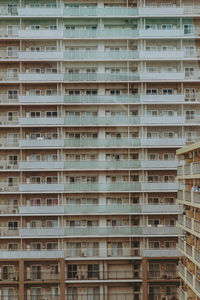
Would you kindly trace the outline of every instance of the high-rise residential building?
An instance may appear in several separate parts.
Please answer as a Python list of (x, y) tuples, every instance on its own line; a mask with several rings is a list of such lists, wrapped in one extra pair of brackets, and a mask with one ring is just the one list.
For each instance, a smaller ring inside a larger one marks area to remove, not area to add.
[(199, 46), (200, 3), (194, 0), (56, 0), (1, 0), (0, 8), (0, 173), (0, 300), (177, 300), (180, 281), (177, 268), (180, 255), (176, 248), (179, 233), (175, 223), (180, 210), (176, 202), (177, 183), (175, 179), (177, 165), (176, 150), (200, 136), (199, 125)]
[(195, 144), (184, 147), (177, 152), (180, 164), (178, 168), (179, 189), (178, 194), (178, 203), (184, 207), (184, 214), (178, 216), (178, 224), (182, 232), (178, 244), (178, 248), (182, 256), (179, 268), (179, 272), (181, 279), (181, 286), (179, 292), (179, 300), (200, 300), (200, 142), (195, 143)]

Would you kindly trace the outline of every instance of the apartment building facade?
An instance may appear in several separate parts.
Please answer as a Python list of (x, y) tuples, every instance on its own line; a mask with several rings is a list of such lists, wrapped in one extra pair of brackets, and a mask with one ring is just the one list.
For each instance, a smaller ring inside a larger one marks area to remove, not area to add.
[(2, 0), (0, 8), (0, 171), (0, 299), (12, 300), (177, 300), (180, 281), (177, 268), (180, 255), (176, 249), (179, 231), (175, 226), (180, 209), (176, 202), (177, 183), (175, 179), (177, 165), (176, 150), (199, 137), (199, 39), (200, 9), (198, 1), (177, 0), (131, 0), (100, 0), (71, 1), (59, 0)]
[(177, 150), (177, 154), (179, 159), (178, 176), (180, 190), (178, 192), (178, 203), (184, 207), (184, 214), (178, 216), (178, 224), (181, 230), (181, 235), (178, 244), (178, 248), (182, 256), (179, 266), (179, 272), (181, 280), (181, 284), (179, 292), (179, 300), (200, 300), (200, 272), (199, 274), (200, 267), (200, 213), (199, 215), (200, 207), (200, 184), (200, 142), (196, 143)]

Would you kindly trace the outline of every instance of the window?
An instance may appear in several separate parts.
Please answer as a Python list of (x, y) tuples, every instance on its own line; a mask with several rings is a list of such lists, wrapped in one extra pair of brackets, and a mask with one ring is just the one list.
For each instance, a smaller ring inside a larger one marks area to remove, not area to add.
[(31, 25), (29, 26), (30, 30), (39, 30), (40, 29), (40, 25)]
[(8, 186), (11, 187), (17, 186), (18, 182), (18, 178), (16, 177), (8, 177)]
[(147, 95), (157, 95), (158, 94), (158, 90), (156, 89), (147, 89), (146, 92)]
[(152, 45), (150, 46), (146, 46), (146, 51), (157, 51), (157, 46)]
[(46, 113), (46, 117), (49, 118), (53, 117), (57, 117), (57, 111), (47, 111)]
[(195, 67), (185, 67), (184, 71), (185, 69), (185, 77), (191, 77), (195, 75)]
[(50, 242), (46, 244), (47, 250), (54, 250), (58, 249), (58, 243), (54, 242)]
[(31, 198), (30, 201), (30, 205), (33, 206), (41, 206), (42, 202), (43, 201), (39, 198)]
[(47, 220), (46, 223), (46, 227), (49, 228), (57, 228), (58, 226), (58, 221), (56, 220)]
[(176, 242), (174, 241), (165, 241), (164, 245), (165, 243), (165, 248), (176, 248)]
[(41, 245), (42, 244), (38, 242), (35, 242), (31, 243), (31, 250), (41, 250), (42, 249)]
[(150, 30), (149, 29), (153, 30), (157, 29), (157, 24), (146, 24), (145, 27), (146, 30)]
[(32, 265), (31, 268), (31, 274), (32, 278), (30, 279), (35, 280), (41, 280), (42, 275), (41, 270), (42, 269), (40, 265)]
[[(68, 279), (75, 278), (77, 278), (77, 265), (73, 264), (75, 265), (68, 265), (68, 274), (67, 272), (68, 275)], [(69, 288), (68, 291), (69, 293)]]
[(192, 88), (188, 88), (184, 90), (185, 96), (185, 101), (196, 101), (196, 89)]
[(55, 25), (49, 25), (49, 30), (57, 30), (57, 26)]
[(18, 221), (9, 221), (8, 224), (8, 230), (17, 230), (18, 228)]
[(11, 251), (17, 251), (18, 249), (18, 244), (16, 243), (8, 243), (8, 250)]
[(41, 220), (32, 220), (30, 224), (30, 227), (33, 228), (41, 228), (42, 226), (41, 227), (41, 223), (42, 225)]
[(185, 111), (185, 114), (186, 120), (194, 120), (196, 117), (196, 111), (194, 110), (195, 111), (191, 110), (187, 110), (189, 111)]
[(156, 73), (157, 72), (157, 68), (155, 67), (147, 67), (146, 70), (148, 73)]
[(56, 176), (47, 176), (46, 179), (46, 183), (49, 184), (57, 184), (58, 182), (58, 177)]
[(169, 30), (173, 29), (173, 25), (171, 24), (162, 24), (161, 27), (162, 30)]
[(99, 278), (99, 265), (97, 264), (89, 264), (88, 267), (88, 279), (93, 278)]
[(195, 47), (193, 46), (184, 46), (184, 55), (187, 56), (194, 56), (195, 52)]
[(56, 198), (47, 198), (46, 201), (47, 206), (57, 206), (58, 204), (58, 199)]
[(159, 176), (157, 175), (149, 175), (148, 178), (148, 182), (158, 182), (159, 180)]
[(166, 204), (174, 204), (175, 202), (175, 201), (174, 197), (168, 197), (164, 198), (165, 205)]
[(46, 97), (47, 96), (57, 95), (57, 90), (55, 89), (49, 89), (45, 90)]
[(184, 24), (184, 34), (189, 34), (187, 35), (191, 34), (194, 34), (194, 24)]
[(33, 96), (40, 96), (41, 94), (41, 90), (35, 89), (34, 90), (30, 90), (30, 95)]
[(33, 118), (40, 118), (41, 116), (41, 112), (39, 111), (31, 111), (30, 113), (30, 117)]
[(8, 93), (8, 100), (17, 100), (18, 98), (18, 91), (16, 90), (8, 90), (7, 95)]
[(18, 161), (18, 156), (16, 155), (8, 155), (7, 158), (9, 164), (12, 165), (17, 165)]
[(14, 121), (18, 120), (19, 113), (16, 111), (9, 111), (7, 114), (7, 120), (10, 121)]
[[(12, 265), (8, 265), (6, 266), (2, 266), (2, 274), (3, 280), (13, 280), (14, 278), (14, 266)], [(15, 289), (11, 288), (7, 288), (3, 289), (3, 291), (6, 296), (6, 292), (10, 292), (13, 296), (13, 290)], [(12, 293), (11, 291), (12, 289)], [(5, 297), (4, 299), (6, 299)]]
[(12, 57), (11, 58), (19, 56), (18, 55), (18, 47), (14, 46), (10, 47), (12, 46), (8, 47), (7, 48), (7, 53), (8, 57)]
[(164, 182), (174, 182), (174, 175), (165, 175), (164, 178)]
[(160, 247), (160, 242), (158, 241), (150, 241), (149, 244), (149, 248), (159, 249)]
[[(32, 161), (41, 161), (41, 155), (39, 154), (31, 154), (30, 159)], [(28, 161), (28, 156), (27, 159)]]
[(31, 182), (31, 184), (40, 184), (41, 182), (41, 177), (39, 176), (31, 176), (30, 180)]
[(173, 95), (173, 89), (168, 89), (170, 88), (166, 89), (167, 88), (163, 89), (162, 90), (162, 94), (165, 95)]
[(39, 68), (31, 68), (30, 71), (32, 73), (40, 74), (41, 73), (41, 69)]
[[(77, 287), (68, 287), (67, 290), (67, 299), (70, 300), (78, 300), (77, 291)], [(68, 278), (72, 278), (70, 277), (68, 276)], [(69, 266), (68, 269), (69, 271)]]
[(18, 69), (14, 68), (8, 68), (7, 70), (7, 74), (8, 78), (13, 79), (11, 78), (16, 78), (17, 77)]
[(163, 159), (166, 160), (174, 160), (175, 158), (175, 154), (173, 153), (164, 153), (163, 155)]
[(29, 48), (30, 52), (40, 52), (41, 51), (41, 47), (39, 46), (32, 46)]
[(149, 197), (148, 200), (148, 204), (159, 204), (160, 200), (160, 198), (158, 197)]
[(57, 73), (57, 69), (55, 68), (46, 68), (45, 71), (47, 74), (56, 73)]
[(46, 154), (45, 157), (46, 161), (57, 161), (57, 154)]

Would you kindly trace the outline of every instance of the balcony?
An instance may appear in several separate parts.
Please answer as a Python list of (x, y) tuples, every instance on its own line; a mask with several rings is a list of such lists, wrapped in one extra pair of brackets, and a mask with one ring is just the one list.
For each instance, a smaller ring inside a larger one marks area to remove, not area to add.
[(141, 145), (144, 146), (154, 146), (176, 147), (181, 147), (185, 145), (186, 143), (186, 138), (182, 138), (179, 137), (175, 138), (142, 138), (141, 141)]
[(152, 17), (155, 16), (180, 16), (184, 14), (184, 8), (176, 7), (162, 7), (164, 8), (156, 7), (151, 8), (149, 7), (139, 8), (139, 15), (142, 16)]
[(68, 271), (66, 275), (67, 280), (65, 281), (74, 281), (87, 280), (92, 281), (103, 280), (108, 281), (106, 280), (113, 281), (119, 281), (119, 280), (123, 282), (124, 281), (136, 281), (141, 281), (141, 276), (140, 272), (129, 271), (123, 270), (125, 271), (117, 270), (115, 271), (79, 271), (81, 272), (75, 271)]
[(91, 30), (84, 29), (86, 30), (79, 30), (78, 28), (75, 30), (64, 30), (63, 35), (65, 39), (94, 39), (94, 38), (98, 39), (102, 38), (109, 39), (111, 38), (112, 40), (113, 38), (122, 39), (133, 38), (138, 37), (138, 30), (134, 29), (104, 29), (100, 30), (100, 29), (95, 30), (89, 29)]
[(3, 170), (16, 170), (20, 167), (19, 166), (17, 161), (13, 162), (15, 163), (3, 160), (0, 160), (0, 171)]
[(17, 183), (17, 185), (10, 185), (1, 183), (0, 186), (0, 193), (3, 192), (8, 192), (10, 193), (17, 192), (19, 191), (19, 187)]
[(139, 31), (139, 35), (140, 37), (151, 38), (175, 38), (175, 37), (179, 38), (184, 36), (184, 29), (168, 29), (164, 30), (160, 29), (140, 29)]
[(0, 37), (3, 38), (7, 39), (10, 38), (15, 38), (19, 36), (19, 33), (18, 28), (8, 29), (8, 27), (6, 31), (6, 29), (0, 29)]
[(155, 94), (157, 95), (152, 95), (142, 94), (140, 97), (140, 101), (146, 103), (153, 103), (158, 102), (159, 104), (166, 103), (181, 103), (185, 101), (185, 95), (181, 94), (165, 95), (161, 95)]
[(6, 94), (0, 94), (0, 103), (6, 103), (4, 104), (10, 103), (8, 104), (13, 103), (17, 103), (18, 101), (18, 95), (14, 95), (14, 96)]
[(144, 51), (140, 51), (140, 58), (143, 59), (150, 59), (160, 60), (158, 59), (165, 60), (179, 60), (184, 59), (184, 51), (179, 50), (167, 51), (148, 51), (142, 50)]
[(179, 251), (175, 248), (160, 248), (158, 249), (144, 249), (142, 252), (142, 256), (145, 257), (159, 258), (166, 257), (180, 257), (180, 255)]
[(64, 214), (64, 207), (63, 205), (45, 206), (30, 206), (30, 204), (26, 206), (19, 206), (19, 213), (21, 214), (30, 215), (34, 215), (34, 214), (38, 215), (42, 214), (46, 215)]
[(30, 281), (58, 281), (60, 278), (60, 274), (49, 272), (51, 271), (35, 271), (37, 272), (32, 271), (30, 272), (25, 272), (25, 281), (29, 280)]
[(178, 187), (178, 182), (142, 182), (141, 185), (141, 190), (144, 191), (175, 191), (173, 192), (177, 191)]
[(64, 250), (24, 250), (17, 250), (13, 251), (7, 250), (2, 250), (0, 251), (1, 259), (38, 259), (57, 258), (64, 258)]
[(19, 184), (19, 191), (22, 192), (54, 192), (60, 192), (64, 191), (64, 184), (46, 184), (48, 183), (40, 184), (32, 184), (29, 183), (25, 184)]
[(139, 259), (140, 257), (140, 249), (126, 248), (114, 248), (110, 247), (112, 248), (91, 248), (71, 249), (69, 248), (65, 250), (66, 261), (67, 260), (74, 260), (75, 258), (79, 259), (80, 258), (87, 258), (91, 259), (100, 258), (104, 258), (109, 257), (109, 259), (115, 259), (115, 258), (119, 259), (119, 257), (124, 258), (132, 258)]
[(82, 16), (86, 17), (87, 16), (97, 16), (104, 17), (102, 16), (111, 17), (115, 17), (122, 16), (126, 17), (131, 16), (137, 16), (139, 15), (139, 11), (137, 8), (133, 8), (129, 7), (130, 8), (122, 7), (116, 7), (112, 6), (114, 7), (106, 7), (102, 8), (96, 7), (91, 7), (83, 8), (85, 7), (71, 8), (73, 7), (64, 8), (64, 16), (82, 17)]
[(14, 282), (19, 280), (19, 273), (18, 271), (10, 272), (6, 272), (2, 271), (1, 277), (0, 280), (5, 282), (6, 281), (10, 281), (8, 282), (13, 281), (11, 282), (15, 281)]
[(42, 138), (34, 139), (30, 139), (30, 138), (22, 140), (19, 140), (19, 146), (21, 147), (32, 148), (37, 147), (35, 148), (44, 147), (48, 147), (52, 148), (63, 147), (64, 145), (64, 140), (60, 139), (47, 139), (40, 137)]
[(65, 73), (64, 76), (64, 81), (67, 82), (75, 81), (79, 82), (84, 81), (91, 81), (110, 82), (115, 81), (119, 82), (128, 81), (139, 81), (140, 76), (139, 75), (138, 73), (99, 73), (95, 72), (97, 73), (81, 73), (75, 74)]
[(64, 98), (64, 102), (70, 104), (124, 104), (139, 103), (140, 99), (138, 95), (119, 95), (113, 96), (109, 95), (87, 96), (73, 96), (65, 95)]
[(49, 40), (50, 39), (59, 39), (63, 38), (63, 31), (61, 30), (54, 30), (44, 29), (36, 30), (26, 29), (22, 29), (24, 30), (19, 30), (18, 34), (19, 38), (24, 39), (30, 39), (31, 36), (31, 39), (45, 39), (45, 38)]
[(54, 117), (47, 118), (49, 117), (40, 118), (36, 118), (27, 117), (23, 118), (19, 118), (19, 125), (36, 125), (64, 125), (64, 118), (62, 117), (58, 117), (52, 118)]
[[(104, 148), (108, 147), (113, 148), (120, 147), (124, 148), (138, 146), (140, 145), (140, 139), (138, 138), (125, 138), (117, 139), (113, 138), (101, 139), (97, 138), (99, 139), (65, 139), (64, 142), (64, 146), (70, 148)], [(175, 140), (174, 143), (175, 145)]]
[(140, 79), (144, 81), (161, 81), (159, 80), (168, 81), (177, 81), (184, 80), (185, 76), (186, 75), (182, 72), (143, 72), (145, 73), (140, 73)]
[(124, 60), (128, 60), (139, 59), (139, 52), (137, 51), (127, 51), (123, 50), (119, 51), (80, 51), (76, 50), (78, 51), (72, 51), (66, 52), (65, 51), (63, 56), (65, 60), (79, 60), (83, 61), (84, 60), (88, 61), (93, 60), (91, 61), (104, 60), (102, 61), (111, 60), (120, 60), (118, 61)]
[(38, 96), (24, 95), (20, 95), (19, 98), (19, 103), (30, 103), (34, 104), (39, 103), (37, 104), (45, 103), (43, 104), (56, 103), (63, 103), (64, 101), (64, 96), (60, 95)]
[(160, 116), (155, 117), (151, 116), (141, 116), (140, 119), (140, 123), (145, 125), (146, 124), (150, 125), (153, 124), (157, 124), (170, 125), (174, 124), (175, 125), (185, 124), (185, 117), (183, 116), (179, 116), (175, 115), (170, 117)]
[(99, 237), (114, 236), (121, 237), (138, 236), (142, 236), (142, 227), (136, 227), (138, 226), (132, 227), (118, 226), (114, 227), (108, 226), (97, 226), (93, 227), (66, 227), (65, 230), (64, 235), (67, 237), (94, 237)]
[(120, 126), (127, 125), (140, 124), (140, 120), (139, 117), (135, 116), (134, 117), (130, 116), (126, 115), (128, 116), (119, 117), (121, 116), (99, 117), (101, 116), (93, 117), (68, 117), (64, 119), (64, 124), (66, 125), (73, 126), (100, 126), (113, 125), (120, 124)]
[(157, 226), (152, 226), (148, 225), (148, 227), (143, 227), (143, 235), (146, 236), (164, 236), (179, 236), (180, 232), (179, 228), (178, 228), (175, 226), (166, 226), (161, 224)]
[(65, 228), (65, 236), (70, 237), (77, 236), (75, 237), (89, 236), (87, 237), (109, 236), (116, 236), (120, 237), (129, 236), (155, 236), (153, 237), (160, 236), (176, 236), (176, 238), (179, 234), (179, 229), (175, 227), (159, 226), (161, 227), (148, 227), (128, 226), (130, 227), (122, 226), (118, 226), (114, 227), (108, 226), (102, 227), (104, 226), (98, 226), (94, 227), (69, 227)]
[(26, 73), (21, 73), (18, 75), (19, 79), (19, 81), (27, 82), (31, 81), (32, 82), (43, 81), (58, 82), (63, 81), (63, 74), (61, 73), (43, 73), (45, 74), (38, 73), (24, 72)]
[(48, 170), (48, 169), (63, 170), (64, 168), (64, 162), (62, 161), (23, 161), (19, 162), (19, 169), (26, 170), (37, 170), (41, 169)]
[(179, 276), (177, 271), (148, 271), (148, 279), (151, 280), (176, 280), (180, 281)]
[(54, 60), (58, 60), (63, 59), (63, 52), (57, 51), (41, 51), (37, 52), (33, 51), (21, 51), (23, 52), (19, 52), (19, 59), (22, 60)]
[(114, 192), (119, 191), (117, 192), (130, 191), (140, 191), (141, 189), (141, 184), (138, 182), (127, 182), (123, 181), (125, 182), (121, 182), (109, 183), (110, 182), (104, 183), (65, 183), (64, 186), (64, 190), (68, 192), (86, 192), (84, 191), (93, 192), (105, 192), (110, 191)]
[(22, 237), (45, 237), (50, 237), (55, 236), (53, 237), (63, 236), (64, 234), (64, 228), (59, 228), (57, 227), (53, 228), (48, 228), (42, 227), (44, 228), (20, 228), (19, 231), (19, 236)]
[(21, 7), (23, 8), (18, 8), (18, 15), (22, 17), (30, 17), (32, 16), (37, 17), (41, 16), (42, 17), (47, 16), (52, 17), (56, 17), (63, 16), (63, 9), (61, 8), (47, 8), (42, 7), (38, 8), (26, 7)]
[(177, 160), (141, 160), (141, 168), (153, 170), (151, 169), (177, 169), (177, 164), (178, 164)]

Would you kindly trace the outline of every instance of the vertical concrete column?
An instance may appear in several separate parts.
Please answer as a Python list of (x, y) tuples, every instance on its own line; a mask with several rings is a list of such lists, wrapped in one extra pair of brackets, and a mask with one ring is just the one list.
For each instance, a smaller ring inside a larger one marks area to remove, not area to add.
[(143, 280), (142, 287), (143, 295), (142, 299), (144, 300), (148, 300), (148, 291), (147, 276), (147, 260), (148, 259), (144, 258), (142, 260), (142, 276)]
[(19, 261), (19, 299), (25, 299), (24, 286), (24, 277), (25, 271), (24, 266), (24, 262), (21, 258)]
[(65, 300), (65, 276), (66, 278), (65, 274), (66, 276), (65, 267), (65, 259), (63, 258), (64, 259), (60, 259), (60, 298), (61, 300)]

